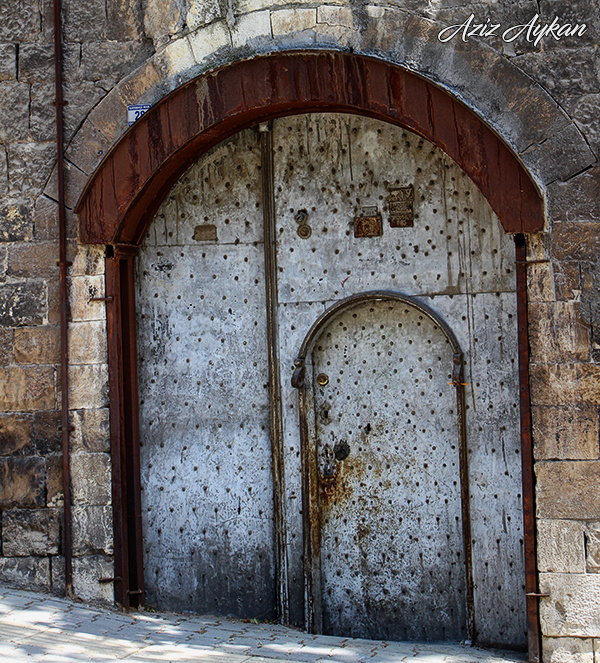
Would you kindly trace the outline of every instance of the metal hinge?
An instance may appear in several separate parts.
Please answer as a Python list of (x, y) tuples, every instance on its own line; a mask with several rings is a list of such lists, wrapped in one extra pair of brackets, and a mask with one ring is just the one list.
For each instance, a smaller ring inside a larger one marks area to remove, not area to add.
[(103, 577), (98, 580), (99, 584), (105, 584), (119, 581), (123, 578), (116, 576), (118, 577)]

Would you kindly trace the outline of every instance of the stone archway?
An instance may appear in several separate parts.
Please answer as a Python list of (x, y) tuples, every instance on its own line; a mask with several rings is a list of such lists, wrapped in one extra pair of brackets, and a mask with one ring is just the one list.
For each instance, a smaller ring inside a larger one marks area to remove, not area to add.
[(369, 58), (339, 53), (283, 53), (241, 62), (221, 68), (209, 75), (201, 76), (170, 94), (143, 116), (106, 157), (84, 189), (76, 208), (79, 215), (81, 240), (86, 243), (138, 244), (161, 200), (177, 179), (201, 154), (232, 134), (262, 121), (289, 114), (322, 111), (359, 113), (405, 127), (429, 140), (453, 158), (481, 190), (500, 219), (506, 232), (540, 232), (544, 226), (543, 202), (533, 181), (505, 144), (480, 120), (463, 105), (427, 81), (401, 68)]
[[(275, 54), (229, 65), (191, 81), (163, 99), (115, 145), (87, 184), (77, 205), (82, 242), (108, 244), (107, 286), (113, 465), (113, 498), (115, 513), (115, 591), (117, 600), (125, 606), (137, 604), (143, 591), (139, 503), (139, 461), (137, 447), (137, 379), (135, 361), (135, 308), (133, 289), (135, 249), (160, 202), (180, 175), (207, 150), (232, 134), (262, 121), (291, 114), (318, 111), (347, 112), (364, 115), (405, 127), (431, 141), (454, 159), (482, 191), (508, 233), (540, 232), (544, 226), (544, 205), (537, 188), (519, 160), (494, 132), (458, 101), (429, 82), (397, 66), (366, 57), (337, 53), (295, 53)], [(537, 640), (537, 603), (530, 600), (530, 643)], [(535, 592), (536, 579), (532, 537), (528, 555), (534, 566), (529, 568), (528, 591)], [(534, 534), (532, 500), (526, 510), (526, 531)], [(528, 421), (524, 421), (524, 444), (530, 444)], [(527, 367), (526, 348), (522, 345), (521, 365)], [(526, 321), (522, 317), (520, 327), (526, 336)], [(528, 381), (527, 370), (520, 375), (524, 385)], [(518, 251), (518, 261), (525, 260), (523, 250)], [(531, 478), (531, 467), (523, 475)]]

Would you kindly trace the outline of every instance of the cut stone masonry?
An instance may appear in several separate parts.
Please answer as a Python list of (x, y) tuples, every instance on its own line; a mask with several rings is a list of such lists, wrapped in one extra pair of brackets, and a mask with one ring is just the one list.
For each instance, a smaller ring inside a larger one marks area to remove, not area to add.
[[(231, 62), (275, 51), (306, 49), (348, 50), (404, 66), (449, 92), (481, 117), (511, 148), (542, 190), (548, 214), (545, 233), (530, 238), (530, 258), (549, 261), (528, 267), (533, 429), (537, 477), (538, 565), (542, 591), (551, 594), (540, 602), (545, 661), (567, 663), (600, 658), (600, 499), (596, 488), (600, 478), (598, 407), (600, 403), (600, 169), (597, 160), (600, 143), (600, 78), (597, 8), (594, 2), (499, 2), (493, 5), (411, 2), (366, 4), (240, 0), (230, 3), (190, 0), (150, 0), (143, 6), (131, 0), (88, 3), (64, 2), (67, 161), (66, 184), (69, 230), (70, 385), (75, 594), (86, 601), (113, 601), (112, 572), (112, 513), (105, 303), (88, 301), (104, 295), (104, 248), (80, 245), (74, 208), (91, 174), (127, 130), (126, 107), (133, 103), (153, 103), (202, 73)], [(59, 311), (52, 28), (52, 6), (48, 0), (31, 3), (8, 0), (0, 10), (0, 581), (24, 588), (63, 592), (62, 501), (60, 438)], [(498, 40), (438, 43), (438, 30), (473, 13), (508, 23), (525, 21), (538, 12), (546, 19), (558, 14), (590, 22), (585, 38), (544, 43), (543, 49), (520, 43), (510, 47)]]

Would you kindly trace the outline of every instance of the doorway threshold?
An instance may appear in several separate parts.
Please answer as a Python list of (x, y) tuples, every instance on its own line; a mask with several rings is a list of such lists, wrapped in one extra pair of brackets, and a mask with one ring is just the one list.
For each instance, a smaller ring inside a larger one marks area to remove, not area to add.
[(0, 585), (0, 653), (11, 663), (53, 660), (69, 663), (77, 661), (125, 661), (129, 663), (147, 663), (161, 661), (184, 663), (275, 663), (280, 660), (295, 663), (513, 663), (526, 661), (526, 654), (484, 649), (458, 644), (407, 643), (366, 640), (310, 634), (285, 626), (219, 617), (148, 611), (122, 613), (113, 608), (91, 605), (45, 594), (12, 589)]

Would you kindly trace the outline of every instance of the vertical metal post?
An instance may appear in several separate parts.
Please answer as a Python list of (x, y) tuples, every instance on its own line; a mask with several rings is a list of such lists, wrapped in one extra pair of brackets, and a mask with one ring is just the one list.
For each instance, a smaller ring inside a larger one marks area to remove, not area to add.
[(62, 73), (62, 39), (61, 6), (60, 0), (53, 0), (54, 36), (55, 94), (58, 195), (59, 237), (60, 320), (61, 334), (61, 368), (62, 416), (61, 420), (62, 442), (63, 502), (63, 553), (65, 561), (65, 594), (69, 597), (72, 593), (72, 548), (70, 455), (69, 442), (69, 422), (68, 329), (68, 314), (67, 269), (69, 265), (67, 259), (66, 216), (65, 209), (63, 109), (64, 105)]
[(127, 500), (126, 507), (127, 516), (129, 581), (128, 585), (129, 605), (136, 608), (144, 604), (143, 546), (141, 504), (140, 447), (139, 434), (139, 407), (137, 365), (137, 349), (135, 287), (135, 267), (136, 247), (118, 247), (117, 254), (121, 257), (120, 282), (122, 345), (122, 360), (124, 379), (123, 399), (124, 413), (123, 419), (124, 427), (123, 443), (126, 461), (125, 479)]
[(533, 468), (533, 450), (531, 430), (531, 406), (530, 397), (528, 319), (526, 241), (524, 234), (516, 234), (515, 238), (516, 250), (517, 312), (518, 326), (521, 438), (524, 543), (526, 582), (526, 607), (529, 663), (538, 663), (541, 659), (540, 653), (541, 649), (540, 637), (538, 580), (537, 575), (536, 552), (535, 491)]
[(265, 270), (267, 321), (270, 412), (270, 432), (271, 436), (276, 558), (277, 590), (277, 600), (279, 617), (282, 623), (289, 623), (288, 577), (286, 541), (286, 524), (284, 494), (283, 434), (281, 389), (279, 365), (278, 303), (277, 282), (276, 225), (274, 188), (272, 123), (264, 123), (259, 126), (261, 145), (261, 164)]
[(466, 617), (468, 637), (474, 645), (477, 641), (477, 634), (475, 618), (473, 570), (472, 559), (472, 543), (470, 509), (470, 487), (468, 461), (467, 426), (466, 417), (466, 404), (464, 384), (464, 371), (463, 362), (464, 356), (462, 352), (455, 352), (454, 356), (453, 377), (453, 383), (456, 389), (459, 438), (460, 460), (461, 504), (461, 513), (463, 540), (463, 545), (465, 560), (466, 604)]
[(122, 351), (121, 326), (121, 303), (119, 295), (120, 273), (120, 260), (111, 255), (106, 258), (105, 271), (107, 306), (107, 340), (109, 375), (109, 389), (111, 452), (112, 495), (114, 551), (114, 594), (115, 602), (125, 608), (129, 608), (129, 597), (127, 593), (129, 570), (127, 550), (128, 542), (126, 523), (126, 512), (123, 505), (126, 500), (124, 474), (126, 470), (126, 463), (121, 442), (123, 434), (123, 380), (121, 360)]

